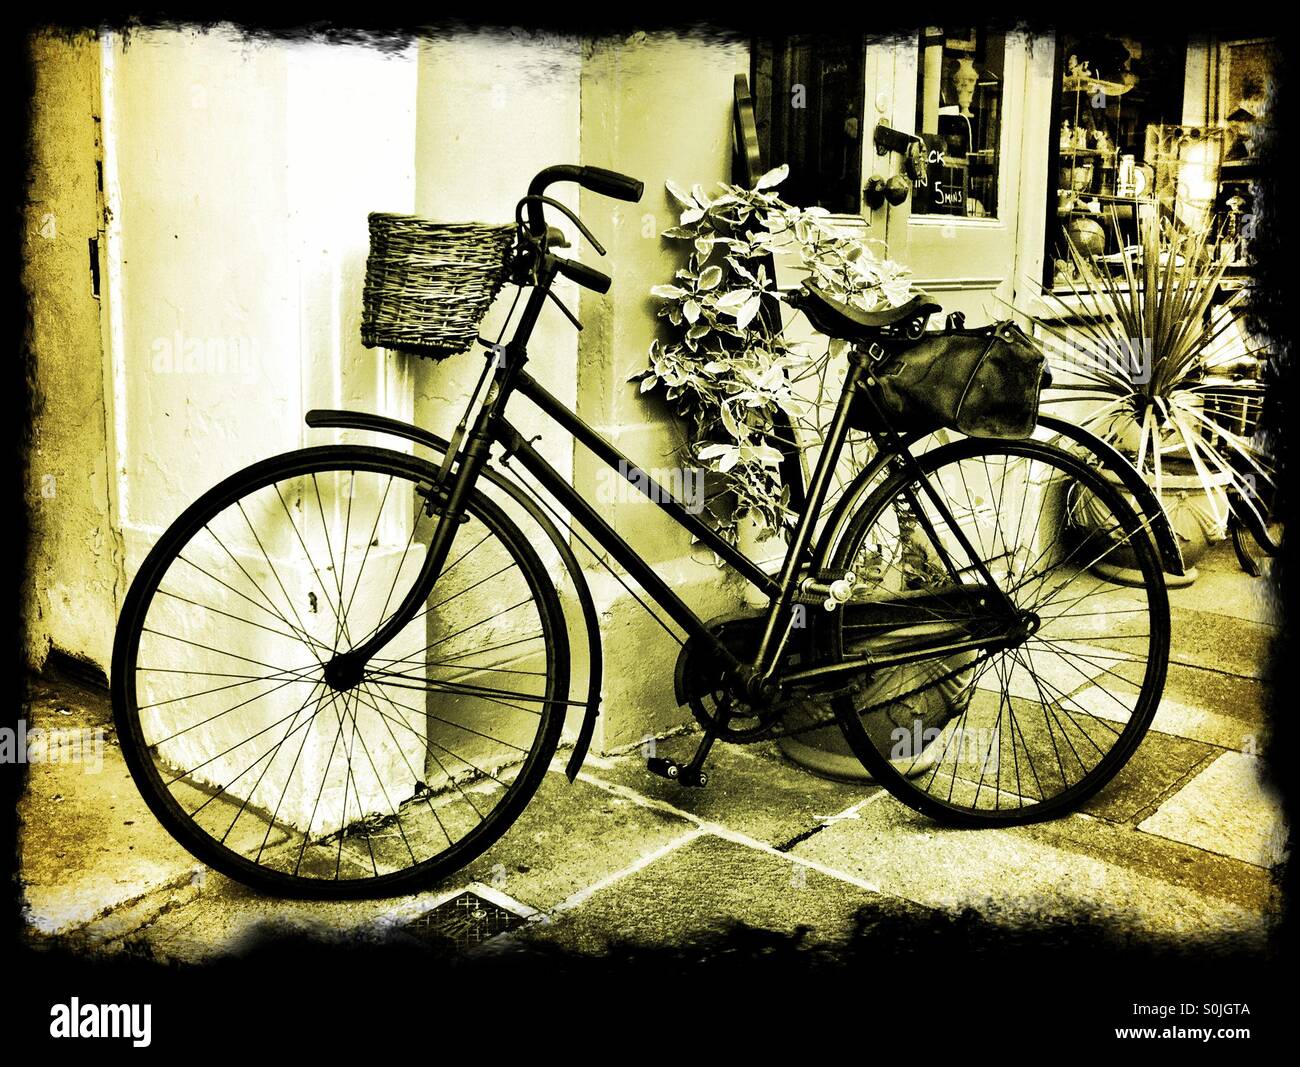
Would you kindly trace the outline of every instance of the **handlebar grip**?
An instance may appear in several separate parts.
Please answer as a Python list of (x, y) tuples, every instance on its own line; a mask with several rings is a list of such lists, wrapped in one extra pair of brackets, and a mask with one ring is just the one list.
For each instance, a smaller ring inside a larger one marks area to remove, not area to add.
[(608, 292), (612, 284), (612, 279), (608, 276), (599, 271), (580, 263), (560, 257), (555, 257), (556, 268), (559, 273), (570, 279), (579, 285), (602, 294)]
[(639, 202), (643, 194), (644, 182), (620, 173), (602, 168), (587, 166), (582, 168), (582, 173), (579, 179), (581, 185), (588, 190), (610, 197), (632, 202)]

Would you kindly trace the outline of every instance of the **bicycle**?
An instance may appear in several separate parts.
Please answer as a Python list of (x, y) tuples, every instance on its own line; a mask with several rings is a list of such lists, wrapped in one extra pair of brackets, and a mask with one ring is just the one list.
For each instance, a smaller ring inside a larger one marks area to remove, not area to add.
[[(1277, 498), (1276, 468), (1270, 436), (1261, 427), (1269, 387), (1266, 377), (1269, 355), (1267, 346), (1252, 340), (1243, 307), (1232, 307), (1225, 313), (1240, 326), (1240, 334), (1245, 342), (1236, 359), (1219, 365), (1203, 377), (1198, 387), (1205, 401), (1205, 434), (1224, 454), (1233, 476), (1225, 488), (1229, 510), (1228, 528), (1239, 566), (1252, 577), (1261, 577), (1269, 563), (1281, 552), (1282, 527)], [(1231, 294), (1219, 291), (1206, 312), (1206, 321), (1212, 323), (1216, 310), (1227, 303)], [(1227, 336), (1231, 327), (1219, 324), (1217, 331)]]
[[(602, 293), (611, 279), (559, 254), (543, 207), (559, 208), (601, 255), (604, 250), (577, 216), (544, 194), (559, 180), (636, 203), (642, 183), (597, 167), (554, 166), (537, 174), (517, 208), (508, 279), (528, 296), (509, 343), (493, 345), (452, 440), (390, 418), (350, 411), (309, 411), (309, 426), (377, 431), (431, 449), (441, 461), (360, 443), (308, 447), (268, 459), (226, 478), (182, 512), (147, 555), (126, 596), (115, 638), (111, 690), (122, 751), (145, 800), (167, 830), (205, 864), (260, 890), (296, 897), (337, 898), (409, 893), (466, 865), (501, 837), (533, 796), (557, 751), (566, 712), (581, 708), (582, 722), (564, 771), (572, 783), (585, 758), (600, 707), (603, 660), (597, 614), (572, 543), (606, 551), (682, 636), (674, 692), (703, 725), (700, 746), (688, 764), (652, 757), (647, 770), (695, 789), (708, 783), (705, 762), (713, 744), (780, 736), (791, 708), (813, 713), (809, 730), (834, 721), (872, 777), (908, 806), (946, 823), (976, 827), (1020, 824), (1072, 812), (1115, 776), (1149, 727), (1165, 681), (1170, 617), (1160, 566), (1180, 566), (1168, 521), (1139, 475), (1096, 437), (1044, 418), (1073, 450), (1037, 440), (958, 439), (936, 445), (923, 432), (897, 433), (869, 388), (875, 358), (914, 341), (938, 306), (921, 293), (902, 307), (870, 314), (837, 304), (812, 288), (785, 295), (829, 331), (852, 342), (848, 372), (779, 575), (765, 573), (550, 394), (526, 371), (528, 340), (559, 275)], [(505, 417), (506, 406), (519, 393), (766, 596), (766, 610), (702, 620)], [(556, 587), (568, 578), (587, 639), (588, 691), (571, 694), (569, 622)], [(850, 429), (871, 433), (875, 454), (838, 494), (829, 489)], [(1118, 588), (1091, 568), (1126, 546), (1144, 583)], [(1069, 511), (1074, 487), (1086, 487), (1094, 520), (1086, 529)], [(1138, 510), (1102, 475), (1118, 471)], [(537, 526), (530, 538), (506, 506)]]

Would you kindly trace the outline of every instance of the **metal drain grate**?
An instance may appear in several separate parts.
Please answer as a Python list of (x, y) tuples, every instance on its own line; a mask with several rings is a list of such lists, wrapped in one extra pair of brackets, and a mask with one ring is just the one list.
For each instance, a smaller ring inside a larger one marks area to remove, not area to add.
[(436, 907), (406, 925), (404, 929), (417, 938), (440, 947), (469, 950), (498, 935), (521, 926), (525, 921), (524, 917), (470, 892), (466, 891)]

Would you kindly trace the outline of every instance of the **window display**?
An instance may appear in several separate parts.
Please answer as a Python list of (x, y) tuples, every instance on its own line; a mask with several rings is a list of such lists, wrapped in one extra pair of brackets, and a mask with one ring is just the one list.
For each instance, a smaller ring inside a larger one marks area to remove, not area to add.
[(1234, 270), (1244, 269), (1249, 264), (1249, 244), (1254, 232), (1255, 205), (1260, 167), (1260, 142), (1270, 126), (1277, 46), (1272, 40), (1252, 39), (1224, 42), (1219, 45), (1218, 109), (1224, 132), (1224, 146), (1215, 208), (1221, 246)]
[(926, 161), (924, 171), (913, 180), (912, 215), (995, 217), (997, 213), (999, 145), (1001, 130), (1000, 114), (1005, 56), (1005, 35), (982, 30), (929, 28), (921, 35), (916, 130), (924, 142)]
[(1066, 241), (1089, 257), (1115, 256), (1117, 262), (1122, 248), (1136, 243), (1138, 218), (1158, 211), (1157, 158), (1161, 145), (1154, 133), (1159, 126), (1176, 126), (1182, 120), (1187, 48), (1185, 40), (1151, 39), (1094, 33), (1063, 35), (1058, 39), (1056, 90), (1058, 103), (1049, 172), (1055, 183), (1055, 199), (1049, 203), (1044, 283), (1054, 287), (1068, 286), (1073, 279)]

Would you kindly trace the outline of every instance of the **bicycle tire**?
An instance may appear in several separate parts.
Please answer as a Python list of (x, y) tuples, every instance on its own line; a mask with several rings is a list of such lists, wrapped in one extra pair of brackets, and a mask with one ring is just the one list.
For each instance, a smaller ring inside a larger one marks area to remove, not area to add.
[[(963, 439), (915, 457), (925, 477), (934, 482), (946, 467), (990, 456), (1012, 456), (1049, 463), (1094, 494), (1117, 519), (1125, 541), (1131, 544), (1142, 578), (1150, 627), (1147, 654), (1140, 687), (1127, 721), (1109, 750), (1076, 782), (1065, 785), (1065, 767), (1061, 768), (1062, 791), (1025, 802), (1024, 793), (1034, 788), (1020, 788), (1017, 807), (978, 808), (979, 786), (974, 804), (953, 803), (957, 774), (946, 798), (928, 791), (927, 770), (912, 774), (885, 750), (880, 729), (871, 737), (853, 698), (841, 696), (831, 702), (847, 744), (874, 779), (905, 805), (943, 823), (973, 827), (1022, 824), (1052, 818), (1077, 809), (1111, 780), (1133, 753), (1153, 719), (1163, 687), (1168, 661), (1170, 630), (1168, 600), (1159, 558), (1149, 530), (1120, 492), (1092, 466), (1060, 448), (1037, 441), (992, 441)], [(839, 571), (851, 567), (866, 535), (905, 488), (918, 483), (902, 464), (859, 505), (834, 547), (831, 566)], [(830, 624), (827, 653), (832, 660), (843, 656), (846, 644), (842, 611)], [(1000, 695), (994, 738), (1002, 725), (1003, 703), (1013, 710), (1012, 698)], [(1008, 714), (1012, 755), (1017, 755), (1015, 711)], [(999, 785), (1005, 740), (989, 741), (989, 752), (997, 745)], [(1053, 732), (1046, 693), (1040, 688), (1049, 737)], [(887, 680), (876, 679), (873, 684), (890, 698)], [(1085, 664), (1096, 664), (1096, 653), (1079, 653)], [(1019, 731), (1026, 753), (1030, 750), (1022, 722)], [(939, 682), (950, 684), (953, 680), (936, 673)], [(966, 727), (964, 711), (957, 730)], [(1002, 685), (1009, 691), (1012, 683), (1004, 678)], [(964, 781), (963, 790), (969, 794), (970, 781)], [(1017, 781), (1020, 785), (1020, 766), (1016, 764)], [(937, 757), (945, 761), (946, 748)], [(913, 758), (920, 765), (923, 753)]]
[[(303, 875), (298, 867), (292, 873), (251, 860), (202, 827), (171, 790), (177, 781), (164, 782), (155, 753), (146, 734), (141, 710), (157, 715), (157, 704), (141, 709), (139, 675), (143, 669), (138, 658), (149, 615), (163, 581), (186, 550), (205, 529), (216, 538), (208, 526), (235, 506), (254, 499), (255, 495), (274, 485), (278, 494), (280, 484), (309, 476), (317, 487), (317, 501), (320, 505), (319, 475), (351, 473), (347, 503), (349, 526), (357, 493), (357, 473), (387, 477), (389, 487), (377, 508), (372, 535), (379, 529), (381, 517), (395, 479), (402, 479), (414, 493), (436, 484), (437, 467), (412, 455), (375, 447), (356, 445), (328, 445), (286, 453), (259, 463), (231, 475), (199, 498), (169, 527), (147, 555), (135, 577), (126, 596), (115, 635), (111, 689), (116, 727), (127, 765), (148, 806), (170, 834), (194, 856), (216, 870), (258, 890), (281, 896), (322, 899), (339, 899), (389, 896), (416, 891), (461, 868), (484, 852), (506, 832), (535, 793), (558, 745), (569, 697), (569, 655), (567, 631), (561, 604), (553, 583), (532, 544), (498, 505), (477, 490), (469, 494), (466, 507), (467, 520), (462, 530), (476, 525), (488, 531), (480, 545), (491, 537), (518, 569), (519, 579), (531, 595), (541, 633), (528, 641), (541, 641), (542, 651), (526, 653), (545, 659), (544, 692), (518, 695), (537, 705), (537, 727), (525, 754), (491, 809), (478, 824), (454, 840), (438, 814), (439, 807), (450, 822), (452, 805), (440, 803), (436, 809), (430, 793), (420, 797), (421, 790), (433, 788), (416, 776), (414, 795), (424, 802), (447, 838), (447, 846), (420, 861), (402, 824), (401, 804), (393, 803), (392, 813), (413, 863), (380, 873), (375, 858), (371, 824), (374, 814), (362, 815), (362, 787), (351, 764), (360, 717), (374, 712), (378, 718), (386, 720), (389, 735), (397, 718), (388, 714), (377, 696), (368, 697), (364, 707), (359, 687), (353, 708), (339, 715), (338, 733), (345, 731), (347, 715), (351, 714), (353, 749), (348, 751), (341, 822), (336, 831), (341, 858), (346, 840), (355, 833), (349, 818), (347, 791), (349, 778), (355, 788), (354, 800), (375, 868), (374, 875), (340, 878), (338, 866), (333, 877)], [(426, 681), (427, 691), (444, 694), (449, 702), (472, 703), (476, 694), (467, 683)], [(370, 693), (388, 693), (387, 686), (406, 684), (396, 679), (408, 679), (406, 659), (389, 662), (384, 680), (362, 683)], [(372, 548), (380, 542), (369, 540), (343, 615), (353, 608), (362, 585), (362, 576)], [(457, 783), (456, 774), (465, 775), (460, 768), (454, 774), (444, 766), (451, 761), (450, 749), (445, 747), (443, 760), (432, 754), (462, 798), (469, 799), (465, 787)], [(416, 525), (427, 520), (431, 525), (437, 518), (420, 513), (418, 506), (401, 509), (410, 511), (411, 532), (407, 544), (407, 552), (415, 538)], [(347, 551), (349, 534), (345, 531), (342, 573), (335, 573), (341, 607), (347, 584)], [(313, 808), (305, 831), (299, 831), (303, 840), (299, 864), (311, 837), (317, 808)], [(365, 751), (371, 762), (372, 776), (386, 797), (384, 778), (367, 747)], [(324, 794), (335, 756), (331, 747), (317, 800)], [(469, 720), (453, 722), (433, 714), (433, 718), (468, 733), (474, 732)], [(251, 790), (231, 825), (232, 829), (245, 810), (256, 810)], [(501, 702), (499, 690), (483, 688), (480, 700)], [(399, 576), (404, 573), (407, 555), (405, 551), (396, 566), (391, 598)], [(328, 545), (334, 536), (321, 509), (322, 536)], [(397, 702), (386, 696), (387, 703), (409, 728), (410, 723)], [(299, 755), (314, 727), (314, 718), (306, 724)], [(297, 629), (290, 623), (280, 634), (281, 639), (297, 636)], [(267, 831), (268, 840), (281, 809), (277, 806), (269, 821)], [(472, 673), (481, 666), (462, 662), (454, 669)], [(320, 660), (304, 627), (304, 647)], [(259, 785), (278, 756), (278, 749), (257, 779)], [(231, 797), (231, 803), (241, 798), (223, 785), (215, 791)], [(432, 607), (421, 625), (426, 628), (435, 624)], [(346, 632), (346, 618), (338, 618), (336, 611), (336, 628)], [(296, 759), (286, 778), (285, 793), (297, 767)], [(518, 675), (540, 673), (509, 668), (505, 673)], [(387, 598), (377, 614), (382, 620), (390, 602)], [(316, 698), (315, 715), (320, 713), (323, 695)], [(175, 635), (148, 631), (152, 636), (175, 638)], [(472, 587), (497, 588), (483, 581)], [(308, 681), (306, 675), (296, 675), (292, 681)], [(165, 589), (168, 598), (185, 599)], [(450, 573), (455, 563), (444, 568), (443, 577)], [(208, 649), (216, 654), (233, 655), (218, 649)], [(393, 742), (399, 750), (403, 747), (394, 735)], [(429, 656), (424, 654), (426, 679)], [(462, 754), (460, 758), (471, 766), (476, 766)], [(478, 813), (478, 807), (470, 799), (468, 804)], [(424, 747), (439, 743), (425, 740)], [(212, 613), (232, 615), (212, 608)], [(308, 546), (299, 533), (305, 552)], [(313, 693), (322, 683), (314, 682)], [(193, 569), (194, 561), (184, 560)], [(318, 569), (334, 571), (333, 562), (329, 568)], [(502, 669), (483, 666), (483, 670)], [(392, 498), (400, 502), (400, 493)], [(317, 588), (326, 588), (323, 580)], [(480, 732), (481, 739), (490, 736)]]

